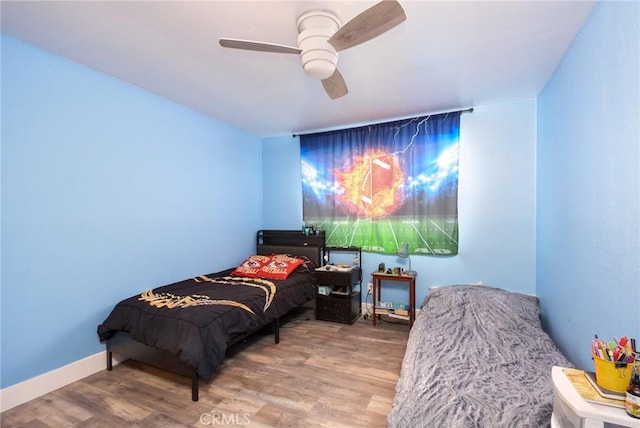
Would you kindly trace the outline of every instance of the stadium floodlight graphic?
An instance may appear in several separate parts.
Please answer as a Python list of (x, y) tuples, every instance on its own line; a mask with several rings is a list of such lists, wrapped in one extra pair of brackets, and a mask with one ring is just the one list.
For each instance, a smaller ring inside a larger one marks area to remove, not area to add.
[(453, 121), (449, 120), (444, 127), (440, 123), (434, 124), (440, 117), (432, 116), (391, 123), (380, 132), (372, 132), (368, 126), (366, 143), (350, 144), (346, 143), (331, 144), (326, 141), (301, 138), (301, 145), (304, 222), (326, 231), (328, 246), (361, 246), (362, 251), (395, 254), (401, 243), (408, 242), (411, 254), (456, 255), (458, 250), (458, 233), (457, 210), (459, 114)]

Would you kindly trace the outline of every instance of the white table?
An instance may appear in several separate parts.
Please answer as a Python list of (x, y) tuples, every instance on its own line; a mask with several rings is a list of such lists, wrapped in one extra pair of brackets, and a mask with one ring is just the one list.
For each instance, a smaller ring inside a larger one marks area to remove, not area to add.
[(554, 408), (551, 423), (552, 428), (578, 427), (589, 428), (603, 428), (605, 423), (618, 425), (624, 427), (631, 427), (640, 428), (640, 419), (633, 418), (626, 413), (624, 409), (611, 406), (591, 403), (584, 400), (575, 389), (561, 367), (554, 366), (552, 369), (552, 375), (554, 395)]

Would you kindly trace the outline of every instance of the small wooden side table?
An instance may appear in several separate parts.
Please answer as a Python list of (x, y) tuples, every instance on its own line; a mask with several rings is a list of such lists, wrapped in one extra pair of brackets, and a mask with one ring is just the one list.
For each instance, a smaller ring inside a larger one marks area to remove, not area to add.
[(373, 272), (372, 275), (373, 311), (373, 326), (376, 326), (377, 317), (376, 312), (376, 305), (381, 297), (381, 291), (382, 281), (392, 281), (404, 283), (409, 287), (409, 327), (411, 328), (415, 319), (415, 285), (416, 275), (396, 274), (388, 274), (380, 272)]

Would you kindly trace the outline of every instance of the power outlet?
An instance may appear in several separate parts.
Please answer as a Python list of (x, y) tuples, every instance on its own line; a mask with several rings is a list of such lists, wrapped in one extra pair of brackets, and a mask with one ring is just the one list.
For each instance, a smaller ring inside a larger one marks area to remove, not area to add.
[(367, 283), (367, 294), (371, 294), (372, 293), (373, 285), (372, 283)]

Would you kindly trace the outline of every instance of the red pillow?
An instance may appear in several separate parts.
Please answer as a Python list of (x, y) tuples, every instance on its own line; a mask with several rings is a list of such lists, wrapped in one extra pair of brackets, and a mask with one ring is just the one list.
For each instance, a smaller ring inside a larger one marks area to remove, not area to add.
[(274, 279), (285, 279), (299, 266), (304, 263), (305, 260), (281, 254), (278, 254), (271, 256), (271, 260), (266, 264), (261, 267), (258, 276), (263, 278)]
[(256, 277), (261, 277), (261, 268), (268, 264), (271, 260), (271, 256), (257, 255), (253, 255), (246, 258), (231, 274), (235, 276)]

